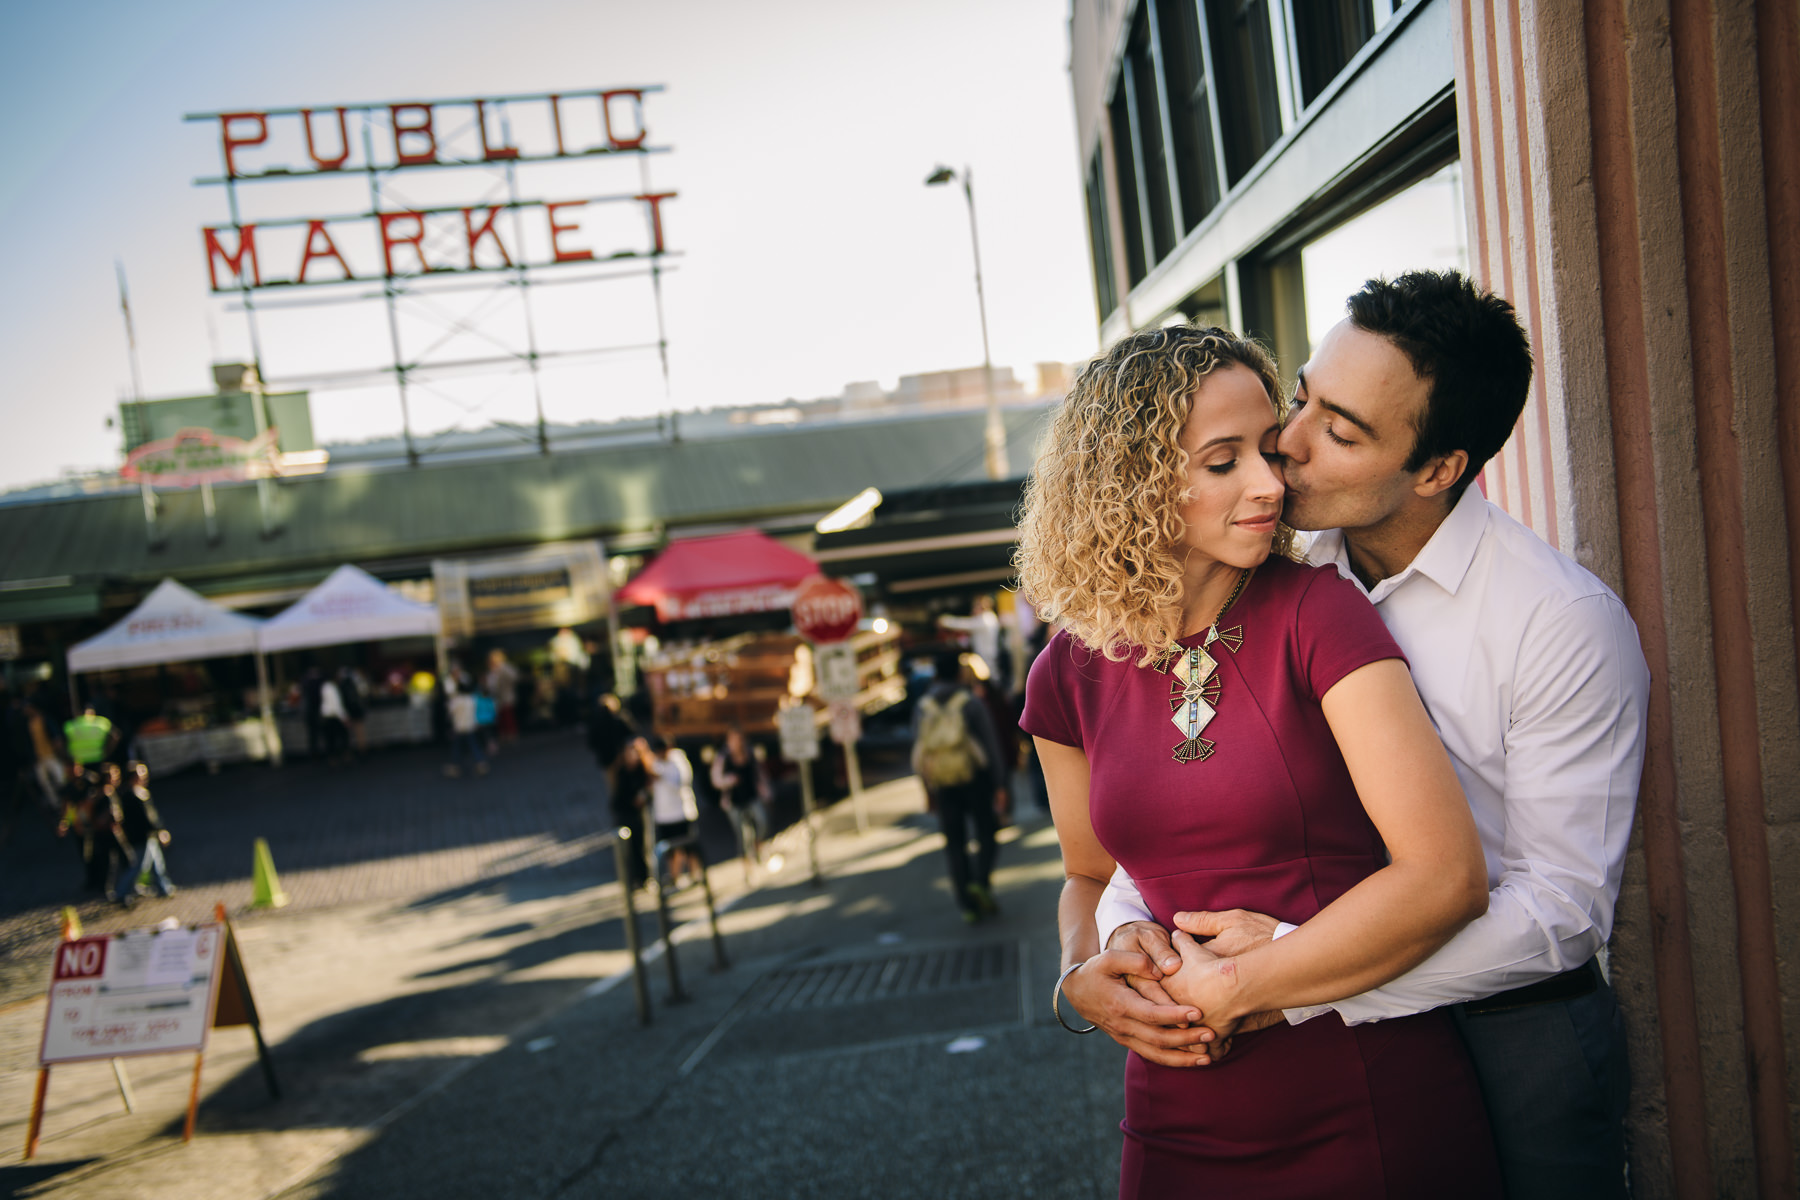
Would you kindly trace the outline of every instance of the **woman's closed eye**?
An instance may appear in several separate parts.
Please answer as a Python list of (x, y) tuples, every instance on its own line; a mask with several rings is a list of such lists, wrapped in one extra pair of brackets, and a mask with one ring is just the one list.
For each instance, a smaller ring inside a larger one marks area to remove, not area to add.
[(1235, 457), (1227, 462), (1207, 465), (1205, 469), (1213, 474), (1222, 476), (1228, 474), (1237, 467), (1239, 460)]

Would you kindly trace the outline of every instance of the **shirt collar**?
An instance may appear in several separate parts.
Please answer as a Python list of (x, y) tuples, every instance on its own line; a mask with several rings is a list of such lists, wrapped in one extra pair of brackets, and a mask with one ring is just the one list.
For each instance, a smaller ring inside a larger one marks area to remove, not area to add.
[[(1408, 566), (1395, 575), (1380, 581), (1373, 590), (1362, 588), (1377, 603), (1415, 573), (1430, 578), (1451, 595), (1456, 594), (1471, 565), (1486, 524), (1488, 502), (1478, 486), (1471, 486)], [(1362, 584), (1350, 567), (1347, 547), (1341, 530), (1327, 530), (1314, 535), (1306, 557), (1313, 565), (1335, 565), (1340, 574), (1361, 588)]]

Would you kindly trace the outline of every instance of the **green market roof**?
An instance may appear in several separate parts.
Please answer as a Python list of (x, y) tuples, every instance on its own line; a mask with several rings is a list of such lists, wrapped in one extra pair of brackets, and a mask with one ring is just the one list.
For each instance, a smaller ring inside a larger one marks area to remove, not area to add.
[[(672, 441), (640, 436), (546, 456), (521, 452), (404, 465), (334, 466), (323, 474), (271, 483), (275, 534), (264, 537), (255, 483), (215, 485), (218, 539), (207, 543), (200, 490), (159, 493), (161, 545), (149, 546), (141, 497), (135, 489), (32, 503), (0, 504), (0, 622), (88, 616), (115, 605), (120, 592), (143, 592), (170, 575), (208, 594), (310, 585), (342, 562), (424, 565), (433, 557), (580, 538), (645, 540), (675, 527), (763, 523), (820, 515), (868, 486), (888, 491), (982, 480), (984, 414), (978, 410), (772, 427), (746, 426), (732, 433)], [(1003, 411), (1015, 475), (1029, 462), (1046, 410), (1036, 406)]]

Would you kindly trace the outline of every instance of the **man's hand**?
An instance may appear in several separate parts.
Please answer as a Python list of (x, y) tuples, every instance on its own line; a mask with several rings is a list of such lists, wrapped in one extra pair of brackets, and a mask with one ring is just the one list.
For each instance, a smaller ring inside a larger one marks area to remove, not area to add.
[(1061, 988), (1064, 999), (1081, 1016), (1099, 1026), (1118, 1043), (1154, 1063), (1174, 1067), (1202, 1066), (1211, 1064), (1213, 1031), (1196, 1025), (1200, 1013), (1190, 1006), (1152, 1003), (1137, 992), (1127, 980), (1157, 969), (1143, 954), (1110, 950), (1095, 956), (1065, 978)]
[(1128, 977), (1127, 982), (1147, 1000), (1154, 1004), (1171, 1005), (1175, 1002), (1161, 985), (1162, 977), (1179, 969), (1182, 960), (1171, 944), (1169, 931), (1153, 921), (1136, 921), (1119, 926), (1113, 931), (1106, 948), (1140, 956), (1147, 961), (1147, 970)]
[[(1177, 928), (1199, 939), (1208, 939), (1204, 943), (1207, 952), (1220, 957), (1235, 957), (1270, 941), (1279, 923), (1274, 917), (1239, 909), (1218, 912), (1177, 912), (1173, 919)], [(1165, 968), (1169, 970), (1179, 969), (1178, 957), (1175, 966)]]
[(1278, 1010), (1250, 1014), (1238, 1022), (1231, 1036), (1219, 1039), (1213, 1044), (1212, 1055), (1215, 1061), (1224, 1059), (1230, 1052), (1237, 1036), (1265, 1029), (1285, 1021), (1284, 1014)]

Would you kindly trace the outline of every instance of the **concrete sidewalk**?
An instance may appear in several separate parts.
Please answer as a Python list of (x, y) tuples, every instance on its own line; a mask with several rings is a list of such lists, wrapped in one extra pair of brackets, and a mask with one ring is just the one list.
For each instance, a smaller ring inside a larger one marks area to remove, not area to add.
[[(245, 1030), (219, 1031), (207, 1060), (207, 1088), (195, 1142), (178, 1142), (191, 1059), (135, 1060), (138, 1114), (126, 1116), (104, 1063), (56, 1069), (40, 1159), (19, 1164), (41, 1001), (0, 1013), (0, 1197), (492, 1197), (1103, 1196), (1115, 1193), (1123, 1052), (1101, 1036), (1074, 1038), (1053, 1024), (1047, 1006), (1056, 963), (1054, 908), (1061, 877), (1053, 830), (1039, 820), (1008, 831), (995, 880), (1002, 916), (964, 927), (945, 883), (941, 842), (913, 779), (869, 790), (870, 832), (858, 836), (847, 801), (828, 813), (819, 846), (828, 882), (812, 888), (799, 829), (783, 836), (784, 870), (746, 891), (739, 863), (714, 868), (731, 968), (714, 973), (703, 921), (685, 925), (674, 941), (690, 1002), (670, 1006), (664, 961), (652, 962), (653, 1024), (637, 1026), (615, 883), (569, 871), (519, 873), (438, 898), (277, 915), (245, 927), (244, 954), (274, 1042), (285, 1098), (268, 1100)], [(693, 888), (680, 894), (683, 917), (697, 917)]]

